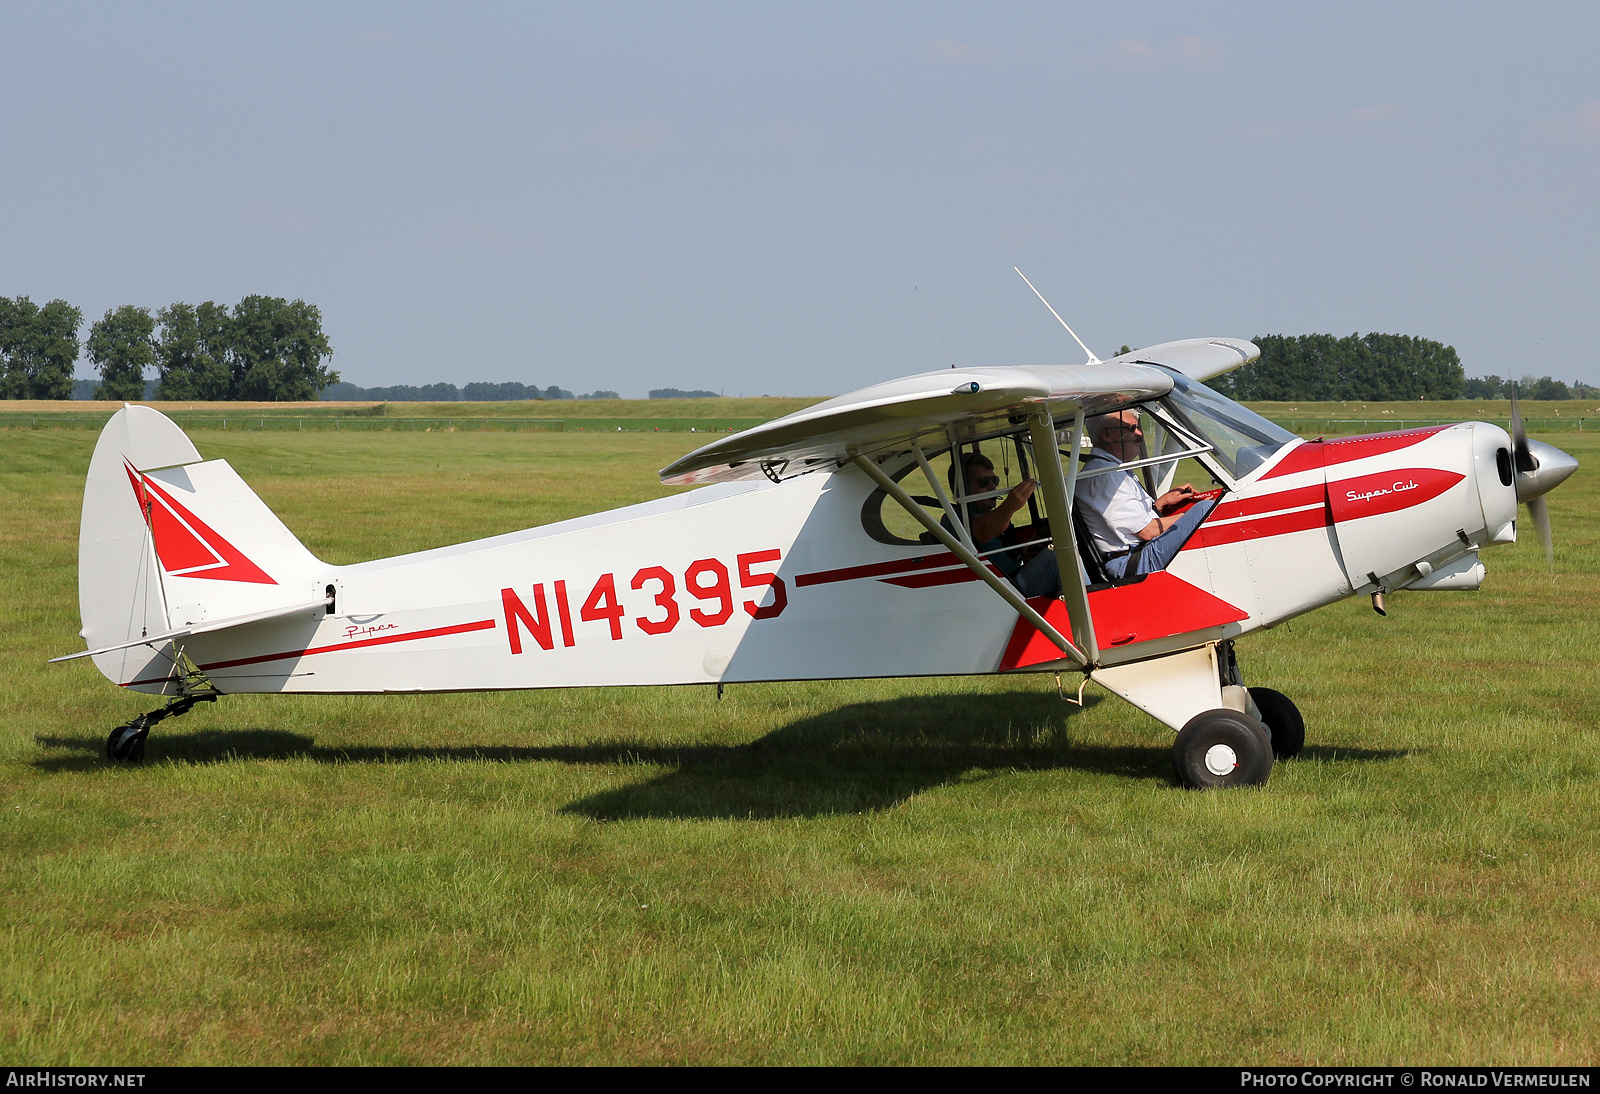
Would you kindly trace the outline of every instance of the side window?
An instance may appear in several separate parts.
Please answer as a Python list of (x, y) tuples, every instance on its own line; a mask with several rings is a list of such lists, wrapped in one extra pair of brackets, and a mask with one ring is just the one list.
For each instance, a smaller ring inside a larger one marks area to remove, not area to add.
[[(869, 494), (862, 507), (862, 525), (868, 536), (877, 542), (897, 546), (926, 546), (937, 542), (931, 533), (882, 490), (878, 489)], [(908, 453), (897, 462), (884, 465), (884, 470), (937, 522), (946, 516), (945, 512), (914, 456)], [(1026, 460), (1015, 438), (1004, 436), (981, 442), (981, 452), (994, 462), (994, 477), (1000, 479), (996, 493), (1003, 493), (1022, 480)], [(924, 452), (930, 468), (946, 496), (955, 502), (951, 473), (951, 451), (945, 449)], [(973, 446), (963, 445), (963, 453), (970, 453)], [(1029, 508), (1036, 512), (1037, 500)]]
[[(918, 546), (936, 542), (929, 532), (880, 488), (871, 492), (863, 504), (861, 513), (862, 525), (868, 536), (878, 542), (895, 546)], [(928, 485), (914, 457), (907, 455), (897, 469), (884, 468), (891, 479), (901, 484), (936, 522), (945, 514), (937, 499), (929, 494)], [(937, 474), (946, 475), (949, 463), (948, 451), (929, 459)]]

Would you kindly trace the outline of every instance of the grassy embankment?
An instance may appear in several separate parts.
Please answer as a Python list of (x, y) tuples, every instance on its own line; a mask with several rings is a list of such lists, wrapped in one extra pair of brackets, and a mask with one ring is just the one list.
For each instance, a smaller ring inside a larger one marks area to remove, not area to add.
[[(734, 686), (720, 704), (708, 687), (361, 699), (232, 697), (155, 730), (144, 766), (117, 768), (100, 757), (106, 731), (151, 701), (118, 692), (82, 661), (47, 667), (45, 657), (76, 648), (76, 521), (93, 432), (0, 432), (1, 576), (0, 880), (0, 1056), (17, 1063), (744, 1062), (1595, 1063), (1600, 1056), (1600, 683), (1593, 626), (1600, 585), (1600, 439), (1552, 437), (1587, 466), (1550, 500), (1559, 544), (1554, 577), (1533, 540), (1485, 554), (1491, 577), (1479, 594), (1396, 594), (1387, 620), (1352, 600), (1243, 643), (1245, 672), (1298, 700), (1310, 724), (1308, 750), (1260, 791), (1195, 794), (1172, 785), (1168, 731), (1092, 686), (1086, 710), (1061, 703), (1047, 676)], [(696, 443), (691, 436), (446, 434), (206, 434), (201, 452), (228, 458), (314, 551), (336, 563), (433, 546), (659, 495), (653, 471)]]

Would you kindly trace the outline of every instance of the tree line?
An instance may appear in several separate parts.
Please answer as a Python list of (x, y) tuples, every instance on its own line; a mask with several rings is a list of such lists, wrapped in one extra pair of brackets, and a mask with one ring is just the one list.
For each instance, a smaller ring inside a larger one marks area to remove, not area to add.
[(579, 399), (621, 399), (616, 391), (602, 390), (577, 395), (566, 389), (553, 385), (542, 389), (535, 385), (525, 385), (519, 382), (471, 382), (458, 389), (453, 383), (438, 383), (420, 386), (398, 385), (364, 388), (342, 381), (324, 388), (320, 397), (326, 401), (435, 402), (465, 401), (474, 402)]
[[(1325, 333), (1297, 336), (1259, 335), (1252, 339), (1262, 352), (1258, 360), (1208, 382), (1219, 392), (1241, 401), (1387, 401), (1509, 397), (1512, 380), (1495, 377), (1467, 378), (1454, 348), (1430, 339), (1394, 334), (1371, 333), (1340, 338)], [(1545, 377), (1516, 380), (1520, 397), (1534, 399), (1588, 398), (1600, 390), (1581, 383), (1570, 385)]]
[(1525, 375), (1519, 379), (1501, 377), (1492, 374), (1481, 378), (1468, 378), (1464, 385), (1462, 397), (1472, 399), (1509, 399), (1514, 385), (1519, 398), (1537, 400), (1600, 399), (1600, 387), (1576, 381), (1570, 385), (1549, 376), (1537, 377)]
[(157, 398), (167, 400), (232, 400), (287, 401), (314, 400), (323, 388), (338, 381), (338, 374), (323, 363), (333, 354), (317, 306), (301, 301), (250, 294), (231, 307), (209, 301), (196, 305), (178, 302), (156, 311), (133, 305), (114, 307), (92, 325), (80, 348), (78, 333), (83, 311), (58, 299), (38, 307), (25, 296), (0, 299), (0, 399), (72, 399), (73, 373), (81, 348), (101, 377), (93, 397), (111, 400), (145, 399), (147, 373), (155, 372)]

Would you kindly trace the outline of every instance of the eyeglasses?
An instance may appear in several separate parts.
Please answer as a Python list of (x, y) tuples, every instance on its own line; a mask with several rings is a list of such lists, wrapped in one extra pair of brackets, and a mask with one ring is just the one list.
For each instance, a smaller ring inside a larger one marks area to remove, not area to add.
[(997, 488), (1000, 482), (999, 476), (990, 475), (977, 477), (973, 480), (976, 486), (981, 489), (990, 490)]

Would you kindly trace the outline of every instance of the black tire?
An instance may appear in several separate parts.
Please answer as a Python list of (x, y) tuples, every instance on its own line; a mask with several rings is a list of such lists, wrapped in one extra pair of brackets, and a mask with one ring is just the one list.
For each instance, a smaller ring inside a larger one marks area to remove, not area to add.
[(1273, 761), (1271, 738), (1265, 727), (1250, 716), (1230, 709), (1220, 708), (1194, 716), (1179, 732), (1174, 747), (1174, 769), (1179, 782), (1190, 789), (1228, 788), (1263, 785), (1268, 781)]
[(112, 730), (107, 740), (106, 755), (109, 760), (118, 761), (126, 760), (128, 745), (127, 736), (135, 731), (131, 725), (121, 725)]
[(112, 730), (108, 738), (106, 752), (109, 760), (136, 763), (142, 761), (144, 754), (144, 745), (148, 730), (137, 722), (120, 726)]
[(1257, 687), (1249, 689), (1250, 695), (1261, 715), (1261, 721), (1269, 733), (1275, 758), (1280, 761), (1293, 758), (1302, 751), (1305, 741), (1305, 725), (1303, 717), (1295, 704), (1285, 695), (1273, 689)]

